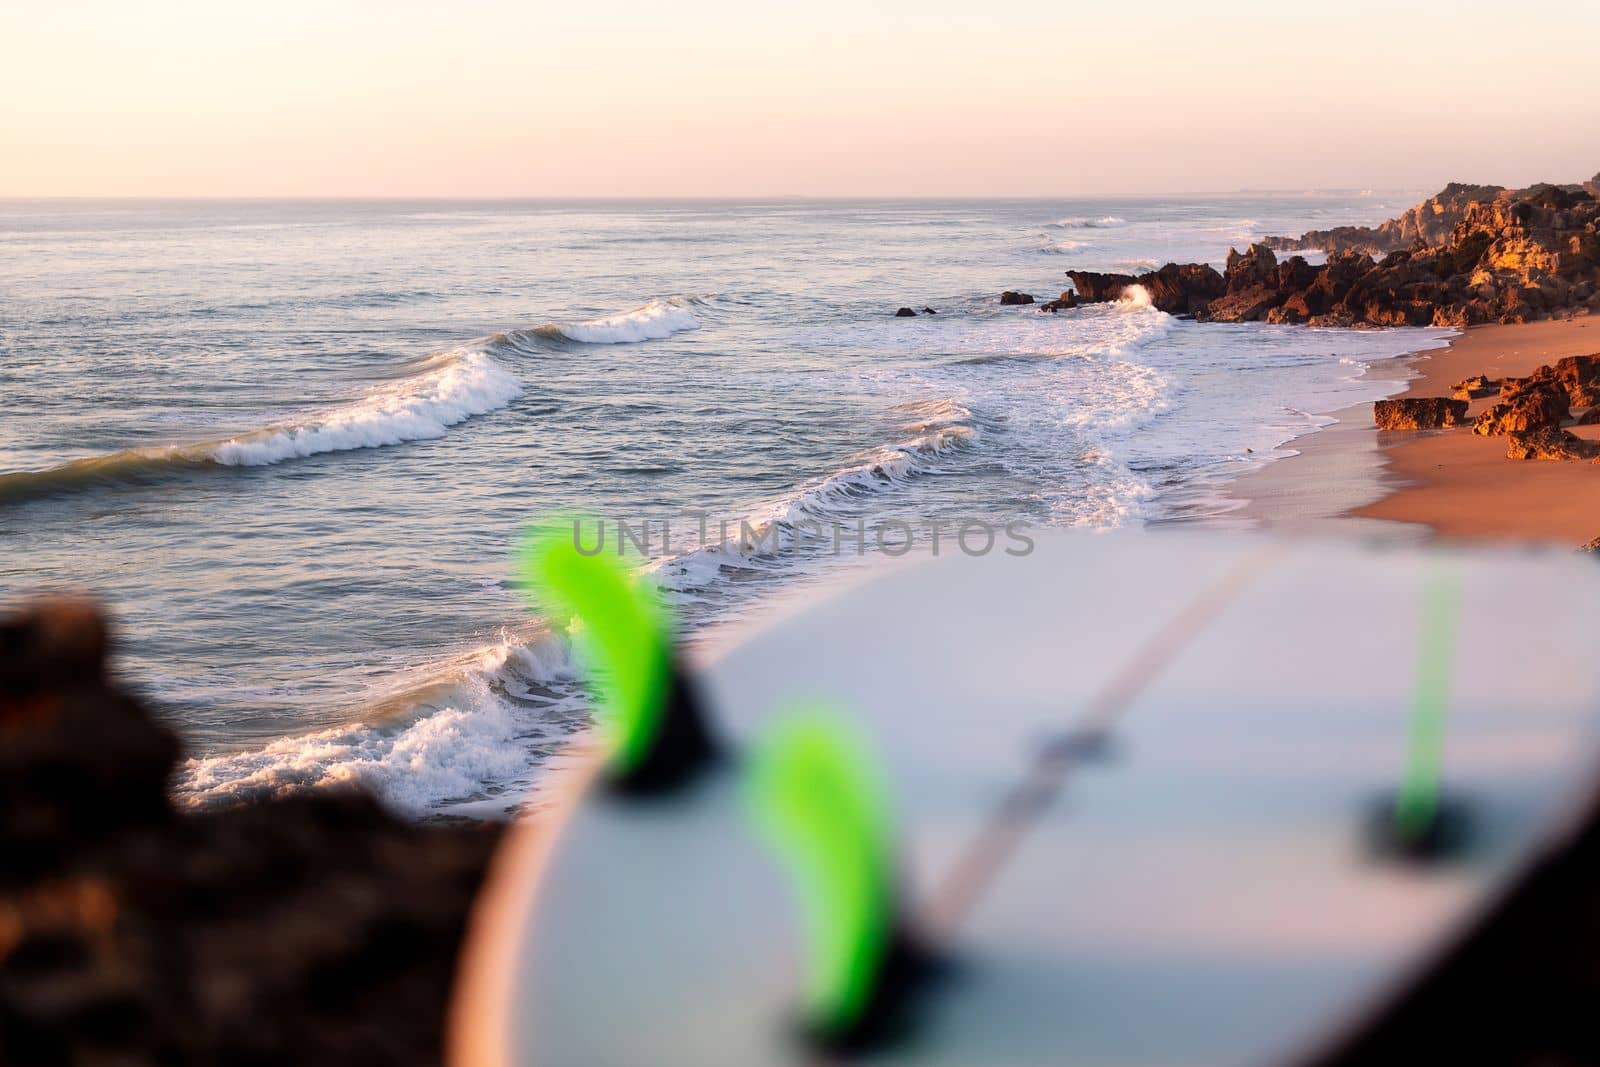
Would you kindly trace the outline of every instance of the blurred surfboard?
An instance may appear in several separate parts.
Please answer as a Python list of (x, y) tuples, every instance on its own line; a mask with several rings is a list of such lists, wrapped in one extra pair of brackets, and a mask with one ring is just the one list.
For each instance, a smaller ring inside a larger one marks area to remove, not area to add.
[[(862, 1062), (918, 1064), (1288, 1064), (1307, 1061), (1359, 1029), (1416, 982), (1535, 865), (1570, 839), (1595, 793), (1600, 762), (1600, 667), (1587, 624), (1600, 597), (1600, 567), (1569, 552), (1453, 552), (1167, 533), (1041, 535), (1032, 555), (906, 559), (817, 594), (709, 654), (696, 670), (715, 731), (737, 755), (779, 705), (818, 698), (857, 716), (880, 756), (903, 838), (907, 903), (952, 968), (919, 997), (911, 1030)], [(455, 1064), (761, 1064), (820, 1062), (794, 1034), (801, 947), (791, 890), (748, 828), (735, 759), (680, 795), (623, 803), (572, 772), (552, 813), (513, 832), (475, 919), (451, 1029)], [(1402, 861), (1372, 848), (1369, 817), (1399, 787), (1413, 754), (1429, 582), (1454, 582), (1440, 779), (1471, 817), (1472, 835), (1458, 852), (1428, 863)], [(1042, 770), (1050, 787), (1026, 824), (996, 817)]]

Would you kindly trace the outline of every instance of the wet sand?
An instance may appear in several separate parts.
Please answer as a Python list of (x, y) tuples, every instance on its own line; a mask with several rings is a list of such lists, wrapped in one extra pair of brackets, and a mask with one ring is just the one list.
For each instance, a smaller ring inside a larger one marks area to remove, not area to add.
[[(1450, 539), (1540, 541), (1580, 545), (1600, 535), (1600, 465), (1585, 462), (1519, 461), (1506, 458), (1506, 439), (1473, 436), (1469, 426), (1430, 432), (1378, 432), (1373, 426), (1369, 402), (1335, 413), (1338, 423), (1291, 444), (1301, 452), (1238, 481), (1233, 493), (1246, 503), (1237, 514), (1261, 525), (1293, 530), (1357, 529), (1383, 538), (1422, 538), (1435, 534)], [(1449, 396), (1453, 383), (1475, 374), (1520, 376), (1565, 356), (1600, 352), (1600, 317), (1468, 329), (1445, 348), (1407, 358), (1405, 369), (1413, 375), (1403, 396)], [(1577, 435), (1600, 441), (1600, 426), (1572, 427)], [(1468, 415), (1475, 416), (1493, 400), (1474, 401)], [(1372, 373), (1394, 374), (1379, 364)]]

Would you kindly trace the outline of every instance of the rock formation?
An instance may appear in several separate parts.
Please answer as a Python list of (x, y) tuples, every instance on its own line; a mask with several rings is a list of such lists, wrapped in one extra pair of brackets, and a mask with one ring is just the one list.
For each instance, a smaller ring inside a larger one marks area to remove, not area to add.
[(499, 832), (491, 825), (423, 826), (401, 821), (358, 792), (326, 792), (206, 814), (181, 815), (168, 800), (169, 777), (181, 751), (177, 738), (106, 677), (107, 631), (99, 612), (86, 604), (54, 602), (0, 621), (0, 973), (0, 1059), (9, 1064), (436, 1064), (441, 1060), (445, 1008), (467, 912)]
[(1277, 251), (1321, 250), (1330, 254), (1351, 251), (1379, 256), (1420, 243), (1426, 247), (1443, 244), (1463, 217), (1468, 204), (1491, 200), (1511, 192), (1499, 186), (1450, 183), (1443, 190), (1400, 215), (1375, 227), (1357, 226), (1341, 226), (1329, 230), (1309, 231), (1298, 237), (1273, 236), (1265, 238), (1263, 243)]
[(1492, 322), (1516, 322), (1600, 311), (1600, 200), (1583, 186), (1541, 185), (1518, 191), (1457, 185), (1373, 232), (1408, 234), (1411, 246), (1388, 251), (1380, 261), (1358, 242), (1331, 252), (1326, 263), (1315, 267), (1298, 255), (1280, 263), (1268, 243), (1252, 244), (1243, 254), (1230, 249), (1222, 274), (1205, 264), (1171, 264), (1141, 275), (1067, 271), (1074, 288), (1042, 308), (1053, 311), (1120, 298), (1131, 285), (1143, 286), (1158, 309), (1204, 321), (1235, 322), (1253, 321), (1320, 326), (1463, 326)]
[(1376, 427), (1381, 430), (1414, 430), (1447, 428), (1462, 424), (1465, 420), (1469, 404), (1464, 400), (1440, 397), (1403, 397), (1374, 402), (1374, 419)]
[(1452, 388), (1454, 397), (1458, 399), (1469, 400), (1482, 398), (1498, 394), (1502, 384), (1503, 379), (1491, 379), (1484, 375), (1475, 375), (1455, 384)]
[(1538, 429), (1558, 429), (1563, 421), (1570, 416), (1570, 405), (1566, 393), (1555, 384), (1544, 380), (1524, 380), (1522, 387), (1503, 394), (1500, 400), (1477, 417), (1472, 430), (1477, 435), (1492, 436), (1515, 434), (1525, 434)]
[(1007, 290), (1000, 295), (1000, 303), (1004, 305), (1028, 305), (1035, 303), (1035, 298), (1030, 294)]
[(1593, 459), (1600, 451), (1600, 447), (1565, 430), (1544, 426), (1527, 433), (1515, 433), (1508, 435), (1507, 457), (1513, 459), (1576, 460)]

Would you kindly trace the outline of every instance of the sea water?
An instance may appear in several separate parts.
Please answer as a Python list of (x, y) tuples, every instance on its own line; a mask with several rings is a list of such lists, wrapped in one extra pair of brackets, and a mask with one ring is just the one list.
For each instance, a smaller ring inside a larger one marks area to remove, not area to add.
[[(0, 602), (47, 590), (87, 590), (108, 602), (121, 640), (120, 672), (181, 731), (189, 752), (175, 789), (190, 806), (360, 780), (409, 813), (509, 810), (588, 715), (567, 649), (511, 586), (515, 534), (533, 517), (570, 511), (657, 529), (648, 566), (673, 599), (689, 639), (739, 622), (776, 594), (862, 560), (855, 544), (738, 543), (741, 531), (862, 530), (867, 555), (943, 521), (1043, 527), (1236, 522), (1225, 486), (1327, 421), (1327, 413), (1395, 388), (1362, 375), (1369, 363), (1440, 343), (1440, 331), (1349, 331), (1182, 322), (1136, 299), (1053, 314), (997, 302), (1002, 289), (1056, 297), (1070, 268), (1141, 272), (1169, 260), (1215, 262), (1260, 235), (1382, 220), (1408, 204), (1402, 195), (1084, 201), (448, 202), (0, 202)], [(897, 319), (899, 306), (937, 312)]]

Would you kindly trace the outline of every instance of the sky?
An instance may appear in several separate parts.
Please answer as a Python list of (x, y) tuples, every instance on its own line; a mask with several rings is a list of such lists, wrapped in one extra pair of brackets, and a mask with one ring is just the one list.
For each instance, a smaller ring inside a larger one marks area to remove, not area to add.
[(983, 5), (942, 0), (764, 3), (753, 0), (553, 0), (413, 2), (25, 0), (0, 5), (0, 196), (384, 196), (405, 197), (746, 196), (1092, 196), (1330, 188), (1433, 189), (1452, 179), (1513, 184), (1579, 180), (1600, 172), (1599, 3), (1547, 0), (1525, 14), (1501, 4), (1344, 0), (1337, 4), (1146, 0), (1138, 4)]

